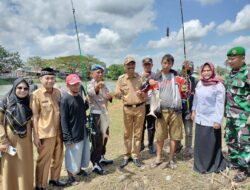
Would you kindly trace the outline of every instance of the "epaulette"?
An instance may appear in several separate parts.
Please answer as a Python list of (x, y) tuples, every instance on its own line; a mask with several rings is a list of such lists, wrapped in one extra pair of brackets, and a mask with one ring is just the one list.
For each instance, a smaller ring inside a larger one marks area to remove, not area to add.
[(126, 75), (124, 74), (121, 75), (117, 78), (120, 79), (124, 77)]

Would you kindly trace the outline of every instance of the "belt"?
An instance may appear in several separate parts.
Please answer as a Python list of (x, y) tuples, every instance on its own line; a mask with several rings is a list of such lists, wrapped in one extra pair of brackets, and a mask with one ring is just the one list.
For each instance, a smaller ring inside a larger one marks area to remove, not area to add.
[(135, 108), (140, 106), (144, 104), (144, 102), (141, 103), (132, 105), (123, 105), (127, 107), (131, 107)]

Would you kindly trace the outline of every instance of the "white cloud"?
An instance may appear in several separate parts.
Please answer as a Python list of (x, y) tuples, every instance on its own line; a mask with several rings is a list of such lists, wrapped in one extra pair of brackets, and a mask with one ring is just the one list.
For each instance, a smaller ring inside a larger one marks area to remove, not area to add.
[[(72, 11), (71, 5), (70, 1), (52, 0), (54, 1), (35, 0), (24, 0), (20, 1), (12, 0), (1, 0), (0, 5), (1, 18), (0, 21), (0, 43), (6, 48), (11, 51), (18, 51), (24, 59), (30, 56), (38, 55), (47, 57), (63, 55), (63, 53), (73, 53), (78, 52), (76, 42)], [(137, 37), (139, 33), (154, 29), (153, 21), (155, 18), (155, 13), (153, 9), (153, 4), (154, 0), (139, 0), (115, 1), (109, 0), (105, 1), (97, 0), (73, 0), (76, 12), (75, 13), (78, 26), (78, 30), (81, 36), (81, 42), (84, 52), (89, 52), (96, 56), (106, 59), (107, 56), (114, 58), (116, 52), (123, 50)]]
[(222, 0), (195, 0), (200, 3), (202, 4), (200, 5), (206, 6), (204, 5), (214, 4), (224, 1)]
[(249, 30), (250, 28), (250, 4), (248, 4), (238, 13), (235, 19), (235, 21), (226, 20), (226, 21), (217, 27), (217, 29), (220, 34), (239, 31), (245, 30)]
[[(185, 38), (187, 42), (190, 41), (195, 41), (200, 39), (206, 36), (210, 30), (211, 31), (215, 26), (215, 23), (213, 22), (209, 23), (208, 25), (202, 26), (202, 24), (199, 20), (195, 19), (197, 20), (191, 20), (187, 22), (184, 23), (185, 33)], [(170, 37), (164, 37), (157, 41), (149, 41), (147, 45), (150, 48), (157, 48), (174, 47), (178, 46), (182, 43), (183, 39), (182, 29), (181, 29), (177, 32), (179, 33), (175, 32), (170, 33)]]

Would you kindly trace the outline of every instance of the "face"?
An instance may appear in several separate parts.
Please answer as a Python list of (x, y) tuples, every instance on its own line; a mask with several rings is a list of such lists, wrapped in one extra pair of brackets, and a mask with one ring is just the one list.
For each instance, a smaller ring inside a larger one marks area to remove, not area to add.
[(237, 56), (228, 56), (227, 62), (230, 66), (231, 68), (235, 70), (239, 70), (240, 67), (244, 64), (245, 60), (245, 56), (239, 55)]
[(143, 68), (146, 73), (147, 73), (151, 72), (153, 65), (153, 64), (149, 62), (145, 62), (144, 64), (143, 62)]
[(202, 75), (203, 75), (205, 79), (207, 79), (211, 78), (212, 74), (212, 71), (209, 65), (205, 65), (202, 71)]
[(135, 70), (135, 63), (134, 62), (130, 62), (130, 63), (124, 65), (126, 73), (129, 75), (134, 74)]
[(99, 69), (99, 70), (92, 71), (92, 75), (93, 79), (94, 79), (99, 82), (100, 81), (102, 80), (103, 76), (103, 70)]
[(28, 97), (29, 89), (26, 83), (25, 82), (21, 82), (23, 83), (18, 84), (16, 88), (16, 92), (15, 90), (17, 96), (20, 98), (25, 98), (27, 95)]
[(45, 75), (41, 77), (40, 76), (40, 80), (44, 88), (49, 89), (53, 88), (53, 87), (55, 83), (55, 76), (53, 75)]
[(161, 64), (162, 64), (162, 68), (163, 72), (164, 72), (168, 73), (172, 67), (173, 65), (173, 64), (172, 60), (167, 58), (168, 59), (164, 59)]
[(67, 86), (69, 90), (72, 94), (78, 94), (80, 87), (80, 83), (75, 83), (77, 84), (71, 85), (67, 84)]

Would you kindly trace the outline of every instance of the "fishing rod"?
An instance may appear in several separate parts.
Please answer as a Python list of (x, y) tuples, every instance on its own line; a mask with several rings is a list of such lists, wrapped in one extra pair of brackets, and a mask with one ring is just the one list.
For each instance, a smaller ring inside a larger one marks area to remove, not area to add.
[(182, 31), (183, 35), (183, 43), (184, 57), (185, 62), (186, 60), (186, 49), (185, 40), (185, 36), (184, 21), (183, 13), (182, 4), (182, 0), (180, 0), (180, 9), (181, 15), (182, 25), (182, 29), (183, 33)]
[[(84, 81), (85, 87), (87, 90), (87, 80), (86, 75), (85, 68), (83, 60), (83, 57), (81, 49), (79, 37), (78, 32), (77, 24), (75, 14), (75, 10), (73, 2), (73, 0), (71, 0), (71, 5), (73, 14), (75, 29), (76, 35), (77, 37), (78, 47), (80, 55), (80, 61), (82, 68), (82, 74)], [(84, 92), (85, 94), (85, 89)]]
[(190, 111), (190, 106), (189, 101), (190, 95), (191, 93), (189, 89), (189, 85), (191, 82), (188, 75), (187, 67), (189, 67), (189, 64), (187, 60), (186, 51), (185, 35), (184, 20), (182, 4), (182, 0), (180, 0), (180, 8), (181, 16), (182, 26), (183, 42), (184, 59), (184, 77), (186, 81), (186, 85), (187, 87), (185, 95), (186, 94), (187, 101), (186, 99), (187, 105), (187, 111), (186, 109), (187, 113), (186, 118), (189, 119), (190, 119), (191, 116)]

